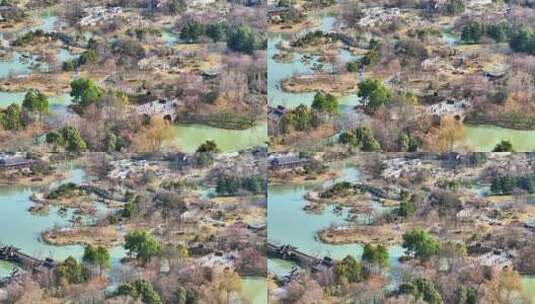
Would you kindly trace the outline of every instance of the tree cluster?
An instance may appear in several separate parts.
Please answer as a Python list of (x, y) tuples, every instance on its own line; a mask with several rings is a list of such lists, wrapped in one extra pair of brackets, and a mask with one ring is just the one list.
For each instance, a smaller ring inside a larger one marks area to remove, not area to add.
[(517, 189), (523, 190), (529, 193), (535, 193), (535, 174), (529, 174), (524, 176), (499, 175), (495, 176), (491, 182), (491, 192), (495, 194), (499, 194), (508, 195), (513, 193)]
[(420, 229), (415, 229), (411, 231), (403, 234), (403, 241), (402, 246), (408, 253), (422, 261), (426, 261), (430, 259), (434, 255), (438, 254), (440, 247), (440, 243), (436, 240), (431, 237), (428, 233)]
[(223, 176), (218, 179), (216, 187), (216, 191), (218, 195), (231, 196), (238, 194), (242, 191), (245, 191), (254, 194), (261, 194), (267, 192), (267, 182), (266, 177), (260, 174), (245, 177), (231, 176)]
[(367, 112), (373, 113), (381, 106), (390, 104), (390, 94), (389, 90), (385, 87), (383, 83), (378, 80), (366, 79), (357, 85), (359, 86), (358, 96), (362, 98), (365, 102), (365, 108)]
[(46, 134), (46, 142), (51, 145), (56, 149), (60, 147), (64, 147), (66, 151), (75, 152), (82, 152), (87, 150), (88, 148), (87, 144), (80, 134), (78, 130), (71, 126), (66, 126), (59, 130), (58, 132), (52, 131)]
[(344, 132), (339, 135), (338, 142), (342, 144), (346, 144), (350, 145), (354, 147), (360, 147), (361, 150), (367, 152), (374, 152), (381, 151), (381, 145), (374, 136), (373, 132), (370, 128), (366, 127), (359, 127), (349, 132)]

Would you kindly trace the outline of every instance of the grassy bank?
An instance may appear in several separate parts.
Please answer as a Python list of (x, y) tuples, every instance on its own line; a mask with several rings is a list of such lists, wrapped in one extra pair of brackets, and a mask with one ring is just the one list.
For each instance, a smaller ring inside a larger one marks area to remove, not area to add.
[(186, 115), (180, 115), (177, 119), (178, 122), (182, 124), (202, 124), (218, 128), (234, 130), (244, 130), (253, 127), (255, 123), (255, 119), (248, 116), (230, 113), (212, 113), (214, 114), (202, 115), (189, 115), (186, 117), (182, 117)]
[(516, 130), (523, 130), (528, 131), (535, 130), (535, 116), (529, 114), (519, 113), (509, 113), (507, 112), (499, 114), (493, 116), (489, 114), (481, 112), (475, 112), (466, 117), (465, 123), (476, 125), (486, 124), (487, 125), (493, 125), (505, 128)]

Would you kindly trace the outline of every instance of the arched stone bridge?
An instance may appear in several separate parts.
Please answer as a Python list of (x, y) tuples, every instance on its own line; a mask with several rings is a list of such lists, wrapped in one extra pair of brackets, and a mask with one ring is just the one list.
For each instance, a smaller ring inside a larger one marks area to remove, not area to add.
[(148, 103), (142, 104), (135, 107), (136, 113), (141, 116), (146, 115), (150, 117), (157, 116), (161, 117), (162, 119), (174, 122), (177, 116), (177, 109), (180, 104), (177, 98), (171, 99), (165, 98), (161, 98)]

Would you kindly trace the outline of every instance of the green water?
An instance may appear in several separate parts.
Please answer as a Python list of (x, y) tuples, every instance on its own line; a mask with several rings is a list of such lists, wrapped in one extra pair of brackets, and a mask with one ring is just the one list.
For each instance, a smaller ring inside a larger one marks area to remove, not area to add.
[[(51, 117), (58, 116), (58, 117), (67, 115), (68, 111), (68, 106), (71, 102), (71, 96), (67, 93), (61, 95), (49, 96), (49, 109)], [(5, 108), (14, 103), (21, 105), (24, 99), (26, 92), (6, 92), (0, 91), (0, 109)]]
[(524, 296), (530, 300), (529, 304), (535, 304), (535, 276), (522, 276), (522, 284), (523, 292)]
[(460, 40), (460, 37), (456, 34), (452, 32), (452, 28), (450, 27), (445, 27), (443, 30), (442, 35), (442, 39), (451, 47), (452, 47), (458, 44)]
[(262, 277), (243, 277), (241, 281), (241, 286), (242, 288), (241, 295), (252, 304), (264, 304), (268, 303), (267, 298), (267, 283), (266, 278)]
[[(11, 75), (30, 74), (32, 71), (32, 66), (38, 64), (35, 60), (35, 56), (28, 53), (13, 52), (11, 55), (6, 58), (0, 58), (0, 78), (3, 78), (11, 74)], [(28, 55), (29, 57), (27, 61), (22, 61), (23, 55)]]
[(60, 28), (66, 25), (62, 22), (59, 22), (59, 18), (51, 12), (49, 11), (44, 11), (38, 16), (34, 16), (34, 18), (38, 19), (39, 24), (31, 29), (31, 30), (35, 30), (40, 29), (46, 32), (54, 31), (56, 27)]
[[(358, 244), (347, 244), (335, 245), (322, 243), (315, 237), (318, 231), (333, 224), (338, 225), (344, 223), (347, 215), (347, 211), (337, 214), (333, 213), (334, 206), (328, 207), (320, 214), (314, 214), (306, 213), (302, 208), (307, 204), (303, 196), (319, 184), (315, 183), (308, 183), (301, 185), (270, 185), (268, 197), (268, 235), (269, 241), (278, 244), (290, 244), (297, 247), (301, 251), (318, 257), (329, 256), (336, 259), (342, 259), (349, 254), (359, 259), (362, 253), (362, 246)], [(293, 265), (289, 263), (284, 263), (276, 259), (269, 259), (268, 268), (271, 273), (280, 274), (289, 271)], [(343, 176), (336, 180), (354, 182), (359, 179), (359, 171), (353, 167), (349, 165), (342, 169)], [(389, 248), (391, 265), (397, 265), (399, 257), (404, 253), (400, 246), (393, 246)], [(324, 187), (336, 181), (331, 181), (323, 184)]]
[[(40, 232), (56, 225), (61, 226), (68, 225), (69, 215), (63, 217), (57, 214), (57, 208), (51, 208), (49, 214), (44, 216), (37, 216), (33, 215), (27, 211), (32, 204), (29, 198), (31, 194), (38, 190), (36, 188), (12, 186), (2, 186), (0, 189), (0, 208), (2, 212), (0, 215), (0, 231), (4, 231), (0, 237), (0, 242), (18, 247), (25, 253), (44, 257), (51, 256), (57, 259), (64, 259), (70, 255), (81, 256), (81, 248), (78, 246), (66, 246), (58, 247), (45, 244), (39, 240)], [(62, 182), (82, 182), (85, 178), (85, 174), (83, 170), (79, 169), (70, 169), (68, 177)]]
[[(43, 71), (47, 71), (49, 66), (46, 62), (36, 62), (36, 56), (27, 52), (14, 52), (6, 58), (0, 58), (0, 78), (4, 78), (11, 73), (15, 75), (24, 75), (32, 73), (34, 68)], [(11, 39), (15, 39), (17, 36), (25, 34), (29, 30), (34, 30), (41, 29), (46, 32), (49, 32), (55, 30), (56, 26), (62, 27), (64, 24), (59, 21), (58, 17), (49, 12), (45, 12), (38, 16), (33, 16), (34, 20), (35, 18), (39, 24), (29, 29), (24, 29), (13, 34)], [(77, 57), (64, 49), (60, 49), (56, 57), (60, 63)], [(23, 55), (29, 56), (28, 60), (20, 61)], [(4, 35), (0, 33), (0, 39), (4, 37)]]
[[(292, 60), (280, 62), (273, 59), (274, 55), (280, 53), (276, 45), (282, 41), (288, 41), (289, 36), (280, 34), (271, 35), (268, 39), (268, 48), (267, 52), (268, 62), (268, 99), (271, 106), (283, 105), (289, 108), (294, 108), (301, 104), (311, 105), (315, 92), (297, 93), (284, 92), (280, 86), (281, 81), (298, 74), (314, 74), (312, 66), (319, 63), (319, 56), (313, 56), (308, 62), (304, 63), (303, 60), (305, 54), (294, 52)], [(351, 108), (357, 104), (359, 98), (354, 94), (341, 96), (338, 100), (342, 108)], [(319, 27), (310, 30), (320, 29), (326, 32), (333, 30), (335, 22), (335, 17), (325, 16), (321, 19)], [(343, 62), (348, 62), (359, 58), (359, 56), (354, 56), (348, 51), (343, 49), (339, 49), (339, 59)]]
[(172, 144), (178, 148), (186, 152), (193, 152), (203, 143), (208, 140), (215, 140), (219, 149), (224, 152), (235, 152), (247, 148), (260, 145), (264, 145), (267, 140), (267, 127), (266, 123), (260, 123), (249, 129), (243, 130), (231, 130), (212, 127), (204, 125), (194, 124), (182, 125), (178, 124), (173, 126), (174, 140)]
[(281, 259), (273, 258), (269, 258), (268, 261), (268, 266), (269, 272), (278, 276), (282, 276), (288, 273), (296, 264), (290, 261)]
[(488, 125), (465, 125), (465, 138), (462, 144), (466, 146), (470, 151), (483, 152), (490, 152), (494, 148), (496, 144), (503, 140), (509, 140), (512, 144), (515, 151), (520, 152), (528, 152), (535, 151), (535, 131), (525, 131), (509, 129)]
[(528, 298), (530, 300), (529, 304), (535, 304), (535, 276), (523, 276), (522, 279), (522, 284), (523, 292), (524, 296)]
[[(7, 107), (13, 103), (17, 103), (17, 104), (21, 105), (24, 99), (26, 92), (10, 92), (0, 91), (0, 108), (4, 108)], [(61, 106), (65, 107), (70, 104), (71, 100), (71, 96), (67, 93), (61, 95), (51, 96), (48, 97), (50, 107)]]
[[(10, 56), (0, 59), (0, 78), (4, 78), (9, 75), (23, 75), (30, 74), (35, 69), (45, 72), (48, 71), (49, 65), (45, 62), (36, 60), (36, 56), (27, 52), (13, 52)], [(65, 49), (60, 49), (56, 56), (59, 63), (62, 63), (68, 60), (78, 57)], [(23, 55), (28, 56), (28, 60), (22, 60)]]
[(161, 36), (160, 38), (164, 41), (167, 46), (173, 46), (180, 40), (179, 38), (179, 34), (174, 32), (172, 28), (168, 28), (161, 32)]
[(14, 266), (13, 264), (5, 262), (6, 261), (0, 261), (0, 279), (6, 277), (10, 275)]
[[(40, 233), (44, 230), (52, 228), (55, 226), (61, 227), (70, 225), (69, 220), (73, 214), (72, 210), (62, 215), (58, 214), (58, 208), (50, 208), (50, 212), (46, 215), (33, 215), (27, 210), (32, 204), (29, 197), (40, 189), (35, 187), (11, 186), (0, 186), (0, 227), (0, 243), (6, 245), (12, 245), (18, 248), (23, 252), (40, 258), (51, 257), (57, 260), (62, 260), (70, 256), (80, 259), (83, 254), (83, 247), (78, 245), (60, 246), (55, 246), (46, 244), (40, 240)], [(59, 184), (68, 182), (81, 183), (88, 178), (83, 170), (70, 165), (67, 177), (59, 183), (55, 183), (50, 187), (57, 187)], [(125, 252), (122, 247), (112, 248), (110, 253), (112, 257), (112, 267), (116, 267), (119, 263), (120, 259), (125, 256)], [(0, 267), (0, 274), (8, 274), (13, 266), (9, 264), (2, 264)]]

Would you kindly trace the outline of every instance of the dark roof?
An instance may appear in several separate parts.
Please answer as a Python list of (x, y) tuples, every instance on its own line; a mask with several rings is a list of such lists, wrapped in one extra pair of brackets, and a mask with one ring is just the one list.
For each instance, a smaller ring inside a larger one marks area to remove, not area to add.
[(6, 167), (21, 166), (33, 164), (34, 160), (26, 159), (22, 157), (18, 156), (2, 156), (4, 157), (0, 157), (0, 167)]
[(268, 14), (272, 15), (273, 14), (278, 14), (283, 13), (289, 11), (289, 8), (287, 7), (281, 7), (271, 6), (269, 7), (268, 8)]
[(283, 116), (288, 112), (288, 109), (283, 106), (280, 105), (276, 107), (269, 107), (268, 110), (268, 116), (272, 119), (279, 119)]
[(273, 165), (280, 166), (290, 164), (303, 163), (308, 161), (308, 159), (304, 158), (300, 158), (299, 156), (295, 155), (280, 155), (275, 157), (270, 160), (270, 164)]

